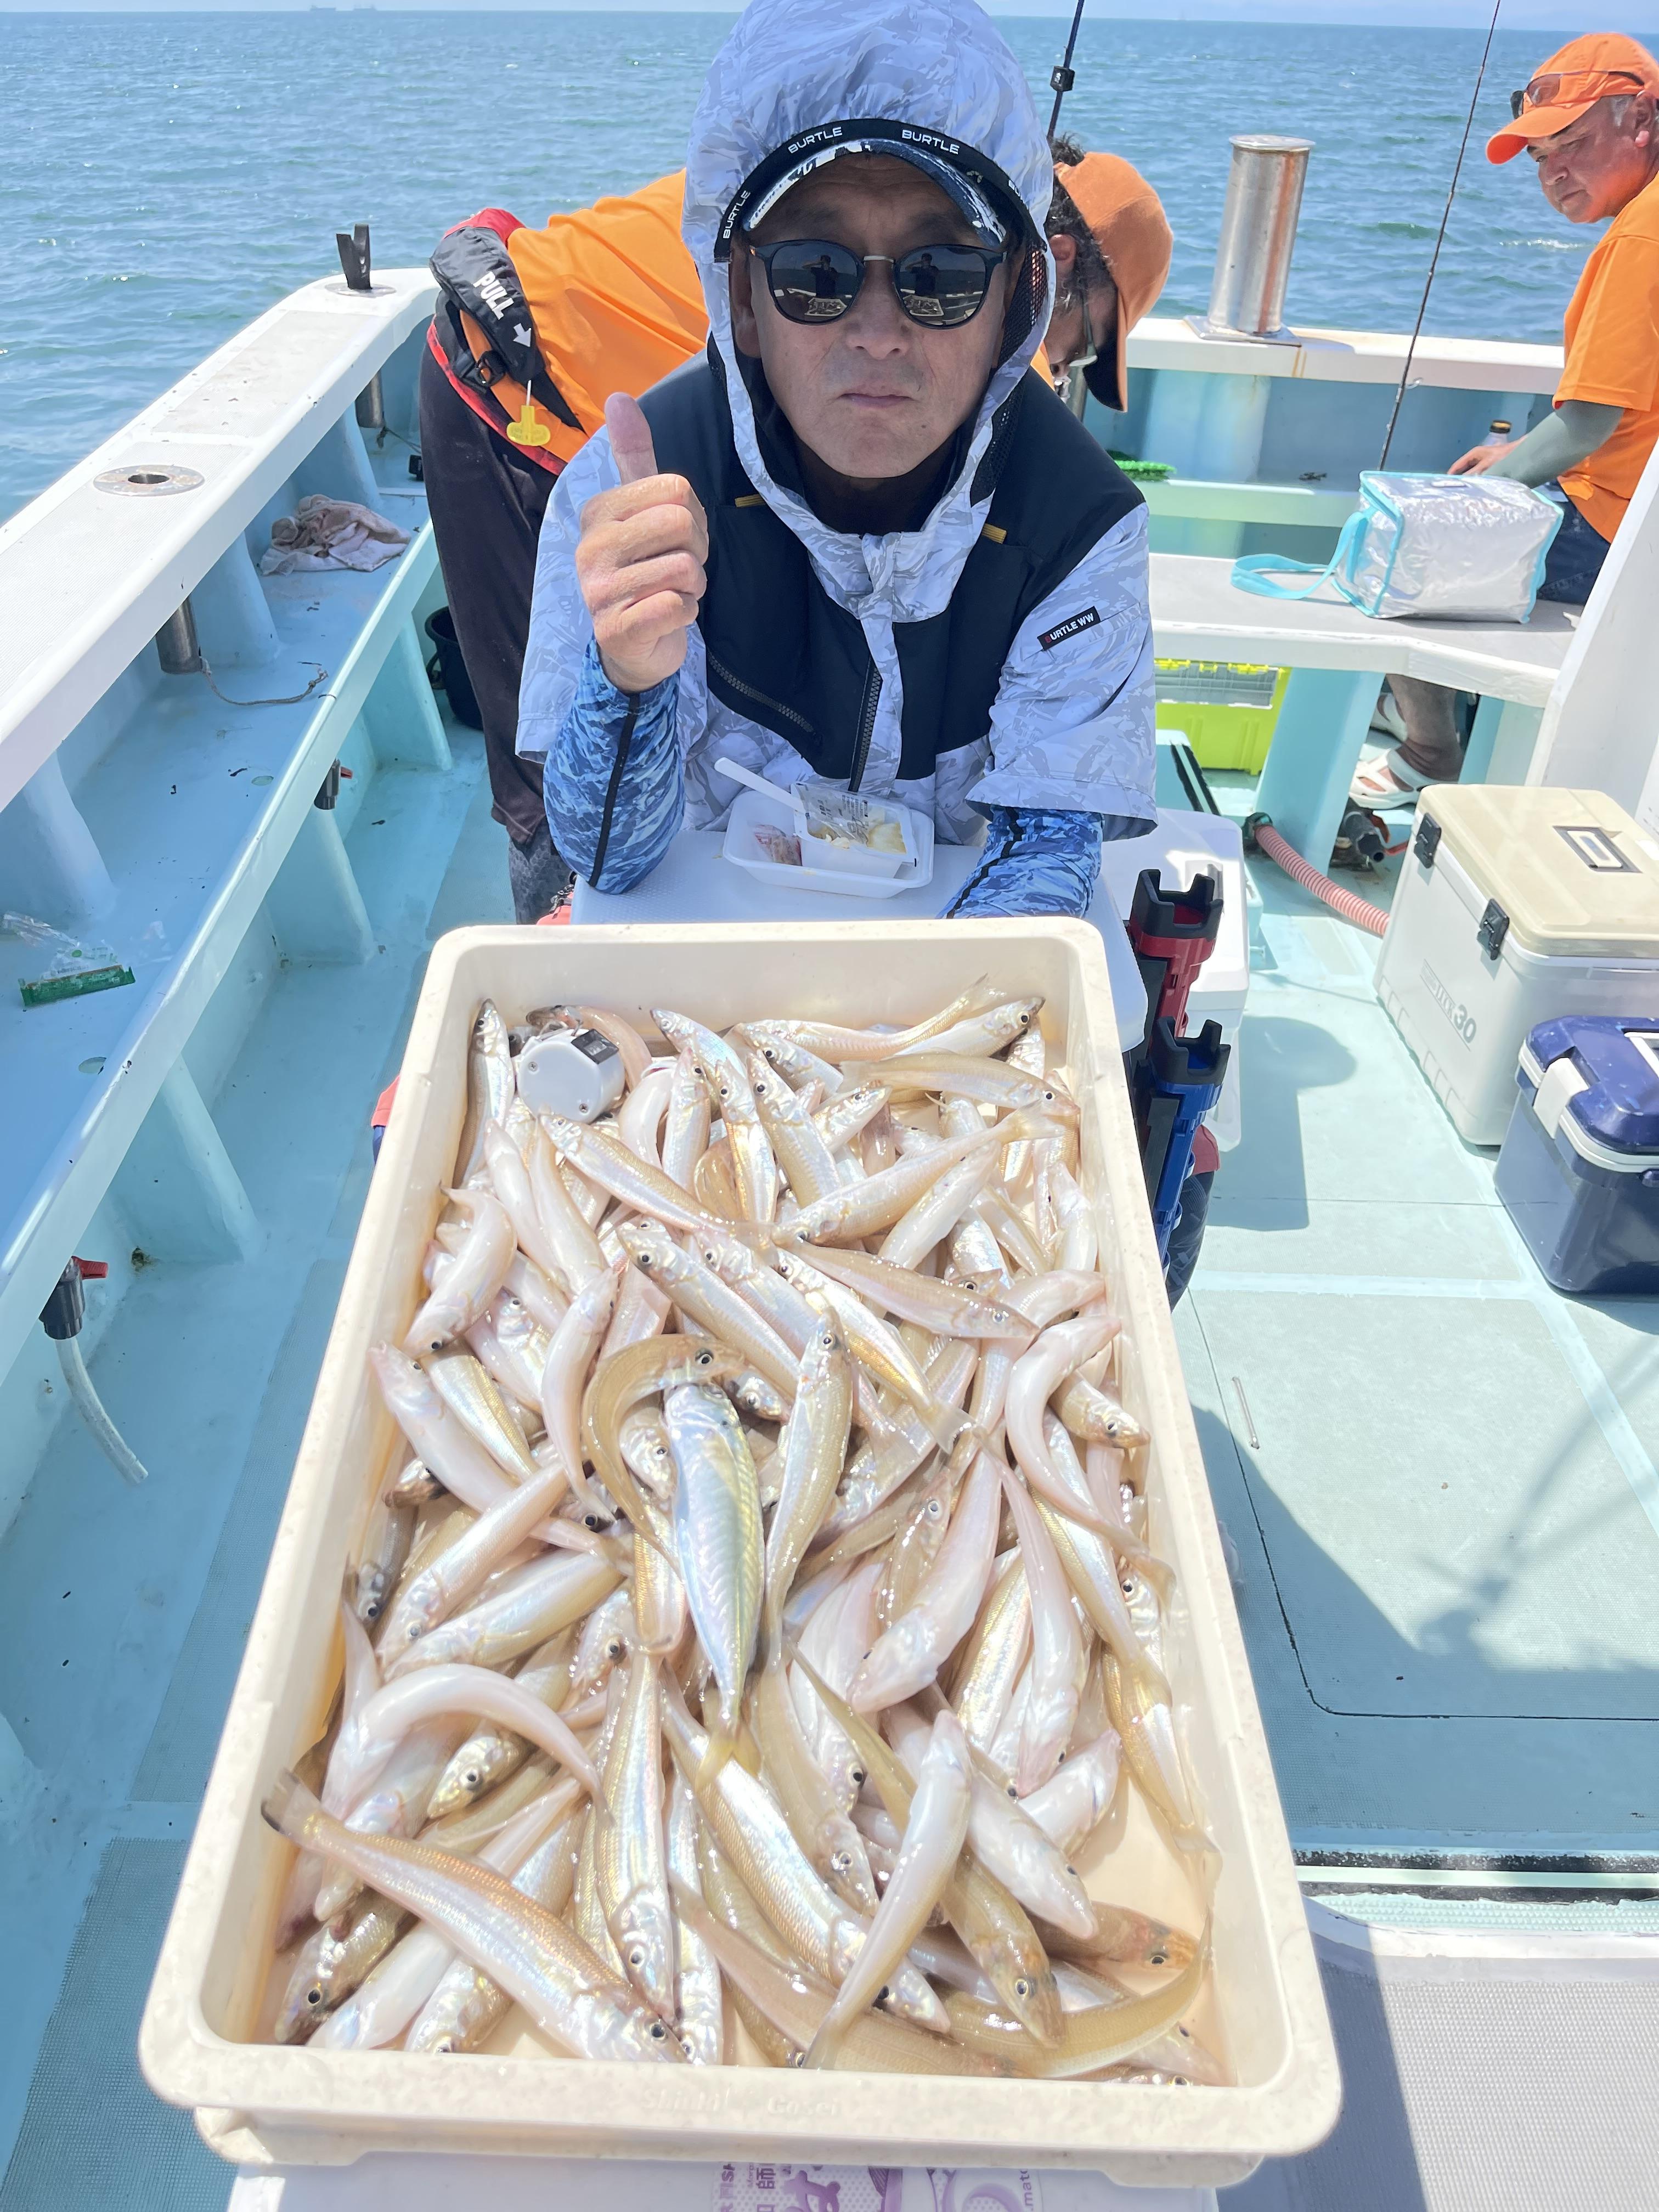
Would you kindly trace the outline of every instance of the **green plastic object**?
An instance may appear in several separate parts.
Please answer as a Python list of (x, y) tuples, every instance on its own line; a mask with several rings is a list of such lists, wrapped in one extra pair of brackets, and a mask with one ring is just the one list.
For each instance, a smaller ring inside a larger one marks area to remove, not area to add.
[(1175, 465), (1143, 459), (1113, 451), (1109, 455), (1131, 480), (1147, 482), (1161, 482), (1170, 479), (1176, 473)]
[(1201, 768), (1258, 773), (1263, 767), (1289, 681), (1288, 668), (1160, 658), (1156, 662), (1157, 727), (1184, 733)]
[(32, 1009), (61, 1000), (135, 983), (133, 970), (119, 964), (49, 977), (36, 982), (21, 981), (20, 987), (24, 1008)]

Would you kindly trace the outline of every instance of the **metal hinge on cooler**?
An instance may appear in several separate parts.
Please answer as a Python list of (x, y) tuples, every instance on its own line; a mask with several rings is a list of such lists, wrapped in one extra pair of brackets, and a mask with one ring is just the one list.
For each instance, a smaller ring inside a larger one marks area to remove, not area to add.
[(1495, 960), (1498, 957), (1510, 927), (1510, 919), (1497, 900), (1489, 899), (1477, 928), (1478, 941), (1489, 957)]
[(1421, 816), (1418, 823), (1413, 839), (1413, 853), (1419, 864), (1426, 869), (1432, 867), (1443, 832), (1440, 825), (1431, 817)]

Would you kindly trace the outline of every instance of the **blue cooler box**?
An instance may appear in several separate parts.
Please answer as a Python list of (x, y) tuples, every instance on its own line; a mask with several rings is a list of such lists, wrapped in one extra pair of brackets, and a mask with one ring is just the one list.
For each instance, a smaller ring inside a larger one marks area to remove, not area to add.
[(1517, 1076), (1519, 1091), (1497, 1167), (1497, 1191), (1547, 1279), (1558, 1289), (1578, 1294), (1659, 1294), (1659, 1015), (1623, 1017), (1568, 1016), (1534, 1027), (1522, 1047)]

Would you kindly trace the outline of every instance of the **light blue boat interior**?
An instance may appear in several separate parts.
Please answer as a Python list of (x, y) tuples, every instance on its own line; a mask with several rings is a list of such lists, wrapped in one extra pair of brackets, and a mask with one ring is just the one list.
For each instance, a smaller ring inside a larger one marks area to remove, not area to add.
[[(109, 1264), (82, 1337), (97, 1391), (149, 1478), (123, 1486), (68, 1402), (51, 1346), (14, 1304), (0, 1349), (0, 1805), (8, 1877), (0, 1905), (0, 2212), (219, 2211), (233, 2177), (137, 2075), (136, 2026), (254, 1607), (371, 1170), (369, 1109), (396, 1069), (429, 948), (449, 928), (510, 917), (502, 832), (491, 818), (480, 740), (433, 703), (418, 623), (443, 595), (404, 442), (360, 434), (350, 406), (245, 533), (251, 550), (299, 490), (352, 484), (420, 533), (403, 562), (368, 577), (301, 577), (258, 585), (276, 641), (263, 662), (234, 653), (258, 625), (242, 562), (201, 600), (201, 629), (231, 641), (215, 672), (232, 700), (286, 693), (321, 664), (330, 685), (298, 705), (239, 708), (142, 651), (0, 824), (0, 854), (72, 809), (118, 896), (83, 926), (132, 961), (136, 987), (25, 1013), (15, 987), (39, 957), (0, 938), (0, 1206), (16, 1279), (38, 1279), (55, 1214), (29, 1200), (69, 1127), (100, 1188), (66, 1249)], [(1378, 1924), (1625, 1930), (1659, 1926), (1659, 1300), (1565, 1300), (1545, 1285), (1493, 1195), (1493, 1157), (1462, 1142), (1373, 994), (1376, 946), (1262, 861), (1249, 864), (1251, 994), (1241, 1032), (1243, 1142), (1222, 1159), (1201, 1264), (1176, 1330), (1290, 1832), (1310, 1893)], [(1326, 553), (1376, 445), (1377, 389), (1153, 371), (1138, 378), (1137, 414), (1112, 440), (1178, 465), (1154, 497), (1154, 544), (1169, 551)], [(1413, 392), (1402, 466), (1473, 440), (1517, 397), (1498, 389)], [(125, 1133), (123, 1043), (137, 997), (164, 985), (134, 1065), (150, 1089)], [(382, 371), (386, 422), (410, 434), (417, 330)], [(1222, 811), (1248, 813), (1255, 780), (1213, 775)], [(334, 758), (351, 771), (331, 815), (311, 801)], [(1386, 904), (1393, 872), (1361, 887)]]

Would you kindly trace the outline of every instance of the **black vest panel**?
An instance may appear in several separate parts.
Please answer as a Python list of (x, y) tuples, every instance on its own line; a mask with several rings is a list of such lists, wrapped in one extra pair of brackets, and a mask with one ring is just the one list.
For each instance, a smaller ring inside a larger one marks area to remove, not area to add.
[[(707, 587), (699, 616), (710, 692), (732, 711), (784, 738), (822, 777), (860, 785), (878, 699), (880, 682), (858, 619), (832, 601), (817, 580), (804, 545), (752, 489), (736, 453), (721, 370), (707, 356), (677, 371), (642, 397), (659, 468), (688, 478), (707, 510), (710, 544)], [(969, 553), (947, 608), (930, 620), (893, 626), (903, 690), (900, 777), (907, 781), (931, 775), (939, 757), (984, 738), (1008, 653), (1022, 624), (1101, 538), (1142, 502), (1140, 494), (1041, 379), (1026, 374), (1000, 410), (972, 489), (975, 502), (993, 494), (987, 525)]]

